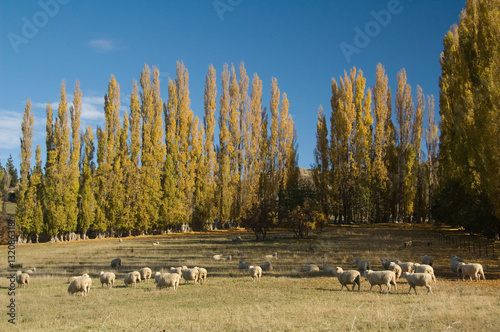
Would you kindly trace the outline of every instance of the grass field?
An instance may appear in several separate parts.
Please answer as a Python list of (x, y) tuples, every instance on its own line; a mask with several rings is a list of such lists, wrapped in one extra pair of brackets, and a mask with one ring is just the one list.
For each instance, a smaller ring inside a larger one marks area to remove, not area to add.
[[(330, 227), (308, 239), (297, 241), (288, 232), (276, 232), (277, 240), (256, 242), (252, 234), (241, 230), (126, 238), (120, 244), (117, 239), (91, 240), (69, 243), (18, 245), (16, 249), (16, 263), (23, 263), (23, 269), (37, 267), (36, 274), (32, 276), (29, 288), (16, 289), (16, 326), (8, 324), (7, 307), (9, 303), (7, 271), (7, 247), (2, 245), (0, 302), (4, 311), (0, 323), (0, 331), (185, 331), (197, 330), (220, 331), (290, 331), (383, 331), (387, 330), (410, 331), (500, 331), (500, 270), (498, 258), (475, 257), (470, 253), (451, 247), (439, 238), (430, 226), (412, 225), (377, 225)], [(418, 295), (407, 295), (408, 287), (404, 279), (399, 280), (397, 293), (381, 294), (374, 288), (370, 293), (368, 281), (362, 280), (360, 292), (339, 291), (340, 285), (335, 277), (304, 273), (303, 266), (306, 262), (353, 268), (352, 260), (356, 257), (370, 259), (375, 270), (381, 270), (380, 258), (385, 258), (419, 262), (424, 253), (435, 257), (437, 283), (433, 285), (433, 294), (427, 294), (425, 289), (417, 289)], [(157, 291), (153, 282), (139, 285), (136, 289), (123, 287), (123, 276), (128, 272), (147, 266), (156, 271), (180, 265), (205, 267), (209, 274), (205, 285), (181, 284), (177, 291), (165, 290)], [(449, 258), (452, 254), (483, 264), (487, 281), (474, 282), (457, 280), (449, 270)], [(264, 274), (260, 282), (252, 282), (246, 271), (238, 270), (237, 249), (245, 253), (244, 261), (251, 264), (262, 264), (266, 254), (278, 252), (278, 259), (272, 261), (274, 269)], [(93, 278), (93, 286), (88, 297), (68, 295), (66, 281), (70, 276), (87, 273)], [(101, 288), (97, 274), (102, 270), (110, 270), (109, 261), (120, 256), (123, 266), (117, 273), (117, 285), (112, 289)], [(211, 261), (213, 254), (233, 255), (233, 261)], [(240, 243), (231, 243), (230, 238), (239, 234), (244, 240)], [(403, 248), (402, 243), (408, 240), (414, 241), (412, 248)], [(433, 245), (429, 248), (425, 243), (430, 240)], [(158, 247), (151, 244), (157, 241), (161, 242)]]

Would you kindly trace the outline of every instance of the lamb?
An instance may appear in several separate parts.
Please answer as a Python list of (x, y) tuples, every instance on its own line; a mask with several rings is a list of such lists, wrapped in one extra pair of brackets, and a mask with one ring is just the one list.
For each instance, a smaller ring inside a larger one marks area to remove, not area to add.
[(139, 282), (140, 284), (141, 280), (141, 276), (140, 272), (136, 271), (133, 271), (129, 273), (124, 277), (124, 283), (127, 288), (129, 284), (134, 284), (134, 288), (136, 287), (136, 283)]
[(429, 265), (425, 264), (421, 264), (415, 263), (413, 268), (413, 272), (418, 273), (429, 273), (432, 277), (433, 281), (436, 282), (436, 279), (434, 273), (433, 267)]
[(330, 266), (326, 264), (323, 264), (321, 268), (323, 270), (324, 274), (330, 275), (334, 275), (334, 272), (335, 268)]
[(16, 281), (19, 288), (22, 284), (23, 289), (24, 288), (26, 284), (26, 287), (29, 287), (29, 283), (30, 275), (24, 272), (18, 271), (17, 270), (16, 277)]
[(262, 264), (261, 263), (260, 267), (262, 270), (263, 271), (269, 271), (273, 269), (272, 265), (270, 261), (267, 262)]
[(475, 281), (479, 281), (482, 276), (483, 280), (486, 280), (483, 270), (483, 268), (481, 264), (477, 263), (466, 263), (460, 262), (458, 265), (458, 273), (462, 275), (462, 279), (463, 281), (465, 276), (469, 276), (469, 277), (472, 282), (472, 278), (473, 276)]
[(110, 264), (111, 268), (117, 268), (121, 267), (121, 259), (119, 258), (115, 258), (117, 259), (113, 259)]
[(101, 286), (102, 288), (104, 284), (106, 284), (108, 288), (112, 288), (112, 287), (114, 284), (116, 276), (115, 275), (113, 272), (107, 272), (101, 271), (99, 275), (101, 284)]
[(403, 273), (406, 272), (411, 272), (413, 269), (414, 263), (412, 262), (398, 262), (397, 264), (400, 266)]
[(412, 246), (412, 241), (408, 241), (404, 242), (404, 247), (407, 248)]
[(190, 268), (186, 268), (182, 270), (182, 276), (185, 280), (185, 284), (189, 284), (188, 283), (189, 280), (193, 280), (195, 285), (197, 283), (199, 276), (199, 270), (195, 268), (189, 269)]
[(167, 273), (161, 274), (160, 272), (156, 272), (155, 277), (155, 281), (157, 284), (156, 288), (159, 290), (163, 288), (167, 288), (171, 287), (175, 290), (177, 290), (180, 281), (180, 277), (181, 276), (176, 273)]
[(416, 290), (416, 286), (425, 286), (428, 290), (427, 294), (429, 291), (432, 295), (431, 284), (432, 278), (430, 274), (426, 273), (412, 273), (404, 272), (402, 276), (404, 278), (405, 278), (410, 286), (408, 293), (410, 293), (412, 288), (414, 289), (415, 293), (416, 294), (417, 294)]
[(266, 255), (265, 257), (268, 261), (274, 258), (275, 259), (277, 259), (277, 252), (274, 252), (274, 253), (270, 255)]
[(363, 275), (369, 282), (371, 286), (370, 291), (374, 285), (379, 285), (380, 289), (380, 293), (382, 293), (382, 285), (387, 285), (387, 292), (390, 293), (391, 283), (395, 288), (397, 292), (396, 275), (393, 271), (378, 271), (366, 270)]
[(381, 260), (382, 266), (387, 270), (389, 269), (390, 263), (395, 263), (397, 264), (401, 261), (397, 260), (388, 260), (384, 258), (382, 259)]
[(434, 262), (434, 258), (430, 256), (426, 255), (424, 255), (421, 261), (421, 264), (425, 264), (430, 266), (433, 267)]
[(150, 268), (146, 267), (139, 269), (140, 276), (141, 274), (141, 283), (144, 279), (146, 282), (147, 283), (149, 283), (149, 279), (150, 279), (152, 274), (152, 270)]
[(249, 274), (252, 278), (252, 281), (255, 281), (256, 278), (259, 282), (262, 275), (262, 268), (259, 266), (250, 266), (248, 270)]
[(340, 288), (341, 292), (344, 286), (349, 290), (350, 289), (346, 286), (349, 284), (353, 284), (352, 290), (353, 292), (356, 284), (358, 285), (358, 292), (360, 289), (360, 275), (359, 271), (355, 270), (351, 270), (343, 271), (343, 269), (339, 267), (336, 267), (334, 273), (337, 277), (339, 281), (341, 284), (341, 290)]
[(249, 267), (249, 265), (245, 263), (241, 260), (239, 262), (238, 269), (248, 269)]
[(84, 296), (88, 295), (90, 291), (91, 283), (91, 279), (87, 276), (82, 276), (73, 280), (70, 284), (68, 288), (68, 294), (70, 294), (81, 293), (83, 297)]
[(395, 262), (391, 262), (387, 270), (392, 271), (395, 273), (397, 281), (401, 277), (402, 271), (401, 267), (397, 264)]
[(223, 256), (224, 255), (220, 255), (220, 254), (218, 255), (214, 255), (212, 256), (212, 260), (218, 261), (222, 260)]
[(369, 260), (360, 260), (359, 258), (355, 258), (353, 261), (353, 262), (357, 267), (358, 271), (362, 274), (366, 270), (371, 270), (371, 264)]
[(320, 270), (318, 266), (314, 264), (308, 263), (307, 263), (304, 265), (306, 272), (310, 273), (315, 272), (319, 272)]
[(458, 276), (458, 267), (459, 263), (463, 262), (463, 259), (455, 255), (452, 255), (451, 257), (450, 266), (451, 270)]

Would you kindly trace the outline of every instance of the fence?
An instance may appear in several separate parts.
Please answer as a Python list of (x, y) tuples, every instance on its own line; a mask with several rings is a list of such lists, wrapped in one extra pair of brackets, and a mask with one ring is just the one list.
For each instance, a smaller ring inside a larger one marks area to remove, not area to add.
[(440, 237), (443, 241), (452, 246), (471, 252), (480, 256), (491, 257), (496, 258), (495, 253), (495, 242), (482, 239), (472, 236), (453, 236), (440, 233)]

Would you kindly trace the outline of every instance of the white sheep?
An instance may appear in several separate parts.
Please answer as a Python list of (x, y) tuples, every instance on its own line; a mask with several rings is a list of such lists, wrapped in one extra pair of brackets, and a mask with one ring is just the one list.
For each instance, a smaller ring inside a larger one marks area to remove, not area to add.
[(241, 242), (242, 240), (241, 236), (234, 236), (236, 237), (232, 237), (231, 241), (234, 242)]
[(116, 258), (111, 261), (110, 267), (113, 268), (117, 268), (121, 267), (121, 260), (120, 258)]
[(355, 270), (351, 270), (343, 271), (343, 269), (339, 267), (335, 267), (334, 273), (337, 277), (341, 285), (341, 289), (339, 290), (342, 290), (344, 286), (349, 290), (348, 286), (346, 285), (351, 284), (353, 285), (352, 290), (353, 292), (356, 284), (358, 285), (358, 292), (360, 289), (360, 275), (359, 271)]
[(197, 283), (199, 275), (199, 273), (198, 269), (194, 268), (190, 269), (188, 268), (186, 268), (182, 270), (182, 276), (185, 280), (185, 284), (189, 284), (188, 283), (189, 280), (193, 280), (195, 285)]
[(387, 270), (389, 269), (390, 263), (395, 263), (397, 264), (401, 261), (397, 260), (388, 260), (384, 258), (382, 259), (381, 260), (382, 266)]
[(450, 267), (453, 273), (454, 272), (458, 277), (458, 267), (459, 263), (463, 262), (463, 259), (455, 255), (452, 255), (451, 258), (450, 263)]
[(206, 282), (207, 274), (207, 270), (204, 268), (194, 267), (196, 268), (193, 268), (198, 270), (198, 281), (200, 284), (204, 284)]
[(404, 246), (405, 248), (413, 246), (412, 245), (412, 241), (406, 241), (405, 243), (404, 241)]
[(269, 271), (273, 269), (272, 264), (269, 260), (268, 262), (266, 262), (260, 265), (260, 267), (262, 270), (263, 271)]
[(428, 255), (424, 255), (421, 261), (421, 264), (425, 264), (430, 266), (433, 267), (434, 262), (434, 258)]
[(155, 242), (154, 241), (153, 246), (158, 246), (159, 245), (159, 241)]
[(91, 283), (92, 285), (91, 279), (87, 276), (82, 276), (73, 280), (70, 284), (68, 288), (68, 294), (70, 294), (81, 293), (83, 297), (84, 296), (88, 295), (90, 291)]
[(28, 270), (22, 271), (22, 273), (27, 273), (25, 274), (31, 275), (35, 273), (36, 272), (36, 268), (34, 267)]
[(374, 285), (379, 285), (380, 289), (380, 293), (382, 293), (382, 285), (387, 285), (387, 292), (390, 293), (391, 284), (393, 285), (397, 292), (396, 276), (394, 272), (389, 270), (383, 271), (378, 271), (366, 270), (363, 275), (369, 282), (371, 286), (369, 292)]
[(255, 281), (256, 278), (259, 282), (262, 275), (262, 268), (259, 266), (250, 266), (248, 270), (249, 274), (252, 278), (252, 281)]
[(74, 280), (77, 278), (82, 277), (82, 276), (85, 277), (89, 277), (89, 275), (87, 274), (83, 274), (80, 276), (73, 276), (69, 278), (68, 277), (67, 283), (69, 284)]
[(436, 279), (434, 274), (434, 270), (432, 266), (425, 264), (421, 264), (415, 263), (412, 271), (416, 273), (427, 273), (431, 275), (434, 282), (436, 282)]
[(22, 284), (23, 289), (24, 288), (26, 284), (26, 287), (29, 287), (30, 275), (26, 273), (21, 271), (17, 271), (16, 274), (16, 281), (19, 288)]
[(218, 261), (222, 260), (223, 256), (224, 255), (217, 254), (219, 255), (214, 255), (212, 256), (212, 260), (217, 261)]
[(390, 262), (390, 263), (387, 270), (395, 272), (396, 278), (398, 281), (402, 273), (402, 270), (400, 266), (394, 262)]
[(318, 272), (320, 271), (319, 267), (317, 265), (310, 263), (305, 263), (304, 265), (305, 271), (309, 273)]
[(220, 259), (224, 261), (228, 261), (232, 260), (232, 256), (230, 255), (226, 256), (228, 257), (223, 257)]
[(460, 262), (458, 265), (458, 273), (462, 275), (462, 279), (463, 281), (465, 276), (469, 276), (469, 277), (471, 281), (472, 281), (473, 276), (475, 281), (479, 281), (482, 276), (483, 280), (487, 280), (486, 279), (484, 274), (482, 265), (478, 263), (466, 263)]
[(149, 283), (149, 279), (150, 279), (152, 274), (152, 270), (150, 268), (146, 267), (139, 269), (139, 272), (141, 276), (141, 283), (143, 280), (147, 283)]
[(240, 260), (238, 265), (238, 269), (248, 269), (249, 267), (249, 265), (245, 263), (241, 260)]
[(274, 258), (275, 259), (277, 259), (277, 252), (274, 252), (274, 253), (270, 255), (266, 255), (265, 257), (268, 261)]
[(406, 279), (410, 287), (408, 293), (410, 293), (412, 288), (414, 289), (415, 293), (416, 294), (417, 294), (416, 290), (416, 286), (425, 286), (428, 290), (428, 294), (429, 292), (432, 294), (431, 286), (432, 278), (430, 274), (426, 273), (414, 273), (404, 272), (402, 276), (402, 277)]
[(177, 290), (180, 280), (180, 276), (176, 273), (166, 273), (160, 274), (162, 273), (158, 272), (155, 275), (155, 281), (157, 284), (156, 288), (159, 290), (163, 288), (167, 288), (171, 287), (175, 290)]
[(101, 286), (102, 288), (105, 283), (109, 289), (110, 288), (113, 287), (115, 280), (116, 277), (114, 273), (112, 272), (107, 272), (101, 271), (99, 275)]
[(362, 260), (358, 258), (354, 258), (353, 262), (356, 266), (358, 270), (361, 274), (365, 272), (363, 271), (370, 270), (371, 270), (371, 264), (369, 260)]
[(119, 243), (122, 243), (124, 241), (120, 238), (118, 239)]
[(335, 268), (326, 264), (323, 264), (321, 268), (324, 273), (324, 274), (329, 275), (334, 275)]
[(412, 262), (398, 262), (397, 264), (400, 266), (403, 273), (406, 272), (411, 272), (413, 269), (414, 263)]
[(137, 271), (133, 271), (129, 273), (124, 277), (124, 283), (127, 288), (129, 284), (134, 284), (134, 288), (136, 287), (136, 283), (139, 282), (140, 284), (141, 280), (141, 274)]

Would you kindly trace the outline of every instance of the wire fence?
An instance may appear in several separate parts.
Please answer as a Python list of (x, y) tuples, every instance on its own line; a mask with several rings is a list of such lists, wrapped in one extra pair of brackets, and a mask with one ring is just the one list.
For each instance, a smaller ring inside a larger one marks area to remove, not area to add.
[(441, 240), (445, 242), (449, 245), (458, 248), (462, 249), (480, 256), (496, 258), (495, 253), (495, 242), (473, 236), (460, 236), (450, 235), (439, 233)]

